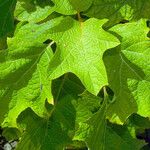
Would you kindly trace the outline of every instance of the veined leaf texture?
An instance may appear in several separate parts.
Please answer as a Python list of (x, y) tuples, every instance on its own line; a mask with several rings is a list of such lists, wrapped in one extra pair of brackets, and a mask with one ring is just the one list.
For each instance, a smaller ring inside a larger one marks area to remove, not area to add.
[(0, 0), (0, 125), (3, 129), (3, 135), (9, 140), (19, 139), (16, 150), (69, 150), (73, 149), (106, 150), (142, 150), (146, 146), (146, 142), (137, 138), (139, 134), (143, 134), (144, 130), (150, 128), (150, 33), (150, 0), (48, 0)]

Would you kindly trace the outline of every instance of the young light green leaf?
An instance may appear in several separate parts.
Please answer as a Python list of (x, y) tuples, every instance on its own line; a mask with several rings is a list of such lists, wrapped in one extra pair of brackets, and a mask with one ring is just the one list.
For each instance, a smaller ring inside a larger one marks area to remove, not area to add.
[(53, 29), (54, 30), (52, 31), (56, 33), (51, 34), (51, 38), (57, 43), (57, 50), (50, 64), (49, 68), (50, 74), (50, 78), (53, 79), (58, 77), (67, 72), (71, 72), (78, 76), (87, 90), (96, 95), (102, 87), (103, 86), (108, 84), (106, 72), (104, 64), (102, 59), (103, 57), (103, 53), (108, 49), (117, 46), (119, 43), (118, 39), (109, 33), (102, 29), (102, 25), (107, 21), (105, 20), (98, 20), (93, 18), (88, 20), (85, 22), (78, 22), (68, 17), (66, 17), (59, 26)]
[(132, 79), (128, 79), (128, 86), (130, 90), (131, 91), (134, 98), (137, 104), (137, 113), (141, 115), (141, 116), (148, 117), (150, 116), (150, 100), (149, 102), (150, 98), (150, 82), (145, 80), (140, 81)]
[[(147, 80), (150, 80), (150, 58), (149, 60), (150, 52), (150, 40), (147, 36), (149, 29), (146, 24), (146, 21), (142, 19), (138, 21), (133, 23), (128, 23), (124, 25), (118, 25), (112, 28), (111, 30), (115, 32), (122, 37), (121, 44), (121, 51), (125, 56), (125, 57), (133, 63), (140, 68), (141, 68), (145, 75), (145, 77), (143, 77)], [(142, 76), (141, 78), (139, 74), (139, 78), (142, 79)]]
[[(109, 84), (115, 94), (114, 97), (114, 102), (109, 110), (110, 111), (110, 115), (113, 119), (113, 115), (116, 115), (124, 122), (127, 117), (131, 114), (135, 112), (140, 112), (141, 116), (142, 114), (139, 105), (137, 101), (142, 101), (142, 99), (136, 95), (131, 92), (133, 92), (138, 88), (138, 84), (134, 84), (136, 85), (132, 87), (134, 88), (128, 88), (132, 86), (130, 85), (129, 84), (129, 80), (136, 80), (145, 87), (143, 87), (147, 92), (145, 93), (149, 93), (148, 86), (149, 85), (145, 82), (149, 82), (150, 65), (150, 61), (149, 57), (150, 53), (149, 54), (150, 50), (149, 40), (147, 36), (148, 30), (146, 26), (146, 22), (144, 20), (140, 20), (142, 21), (115, 26), (112, 30), (119, 34), (122, 38), (121, 39), (121, 46), (118, 47), (107, 52), (104, 58), (105, 63), (109, 80)], [(149, 117), (148, 113), (149, 109), (148, 109), (146, 114), (144, 116), (148, 115)], [(146, 106), (147, 105), (146, 101), (144, 102)], [(143, 99), (144, 100), (144, 96)]]
[[(43, 70), (45, 71), (42, 73), (47, 73), (47, 67), (49, 63), (50, 58), (52, 57), (52, 53), (51, 50), (45, 48), (41, 46), (42, 47), (38, 47), (41, 49), (41, 54), (40, 52), (35, 54), (36, 55), (25, 55), (26, 59), (22, 57), (15, 60), (13, 59), (9, 59), (5, 64), (1, 64), (1, 69), (5, 66), (6, 69), (4, 69), (1, 80), (1, 86), (4, 84), (3, 88), (1, 87), (1, 91), (3, 91), (0, 96), (0, 104), (1, 121), (3, 121), (3, 126), (16, 127), (16, 119), (19, 114), (25, 109), (30, 106), (35, 112), (41, 116), (42, 116), (45, 110), (44, 107), (45, 102), (46, 98), (48, 98), (50, 103), (52, 103), (52, 95), (48, 94), (48, 96), (46, 90), (49, 89), (49, 93), (51, 91), (50, 86), (50, 82), (48, 81), (46, 82), (47, 78), (46, 74), (44, 74), (40, 75)], [(11, 73), (7, 73), (7, 71), (15, 71)], [(38, 49), (34, 49), (32, 46), (32, 50), (36, 50)], [(41, 66), (41, 68), (45, 67), (45, 69), (40, 69)], [(14, 80), (9, 80), (12, 79)], [(7, 117), (6, 115), (7, 112)], [(4, 118), (5, 115), (5, 120)]]
[(0, 122), (4, 121), (3, 122), (3, 126), (16, 127), (16, 119), (21, 112), (28, 107), (31, 107), (38, 115), (43, 116), (45, 109), (45, 101), (47, 97), (49, 103), (53, 103), (51, 92), (51, 83), (49, 79), (48, 81), (47, 74), (47, 68), (51, 59), (53, 55), (51, 48), (42, 43), (48, 39), (47, 30), (56, 25), (60, 18), (48, 22), (40, 25), (34, 24), (27, 24), (21, 27), (15, 34), (14, 38), (8, 39), (8, 49), (0, 53), (0, 58), (2, 58), (0, 61), (0, 115)]

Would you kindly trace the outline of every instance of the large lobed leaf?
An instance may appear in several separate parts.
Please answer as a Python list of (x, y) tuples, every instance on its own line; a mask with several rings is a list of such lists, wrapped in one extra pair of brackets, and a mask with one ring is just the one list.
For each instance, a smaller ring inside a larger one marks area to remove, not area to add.
[(20, 113), (28, 107), (31, 107), (35, 112), (41, 116), (45, 115), (44, 114), (45, 108), (44, 103), (45, 105), (45, 99), (48, 98), (49, 103), (53, 103), (51, 92), (51, 82), (47, 78), (47, 71), (48, 65), (53, 55), (51, 48), (42, 43), (48, 38), (47, 31), (49, 29), (59, 22), (59, 18), (55, 21), (51, 21), (44, 23), (40, 25), (34, 24), (28, 24), (24, 25), (17, 30), (13, 38), (9, 39), (8, 44), (9, 48), (5, 51), (2, 51), (0, 54), (0, 85), (0, 122), (3, 122), (3, 126), (9, 126), (16, 127), (16, 119)]
[[(68, 135), (67, 136), (68, 132), (64, 129), (62, 128), (63, 124), (62, 120), (59, 119), (59, 115), (62, 115), (63, 119), (65, 122), (69, 123), (66, 117), (65, 119), (63, 116), (63, 114), (60, 114), (65, 105), (63, 105), (63, 108), (59, 107), (59, 109), (55, 111), (59, 111), (58, 112), (54, 112), (51, 117), (51, 113), (43, 118), (41, 118), (34, 114), (35, 113), (30, 110), (27, 110), (21, 114), (17, 122), (25, 126), (26, 126), (26, 130), (23, 135), (21, 140), (18, 144), (16, 149), (19, 150), (25, 150), (30, 149), (35, 150), (39, 149), (46, 150), (52, 149), (53, 150), (62, 150), (65, 145), (71, 142), (71, 141)], [(66, 107), (69, 108), (65, 110), (65, 113), (69, 113), (67, 112), (70, 111), (71, 107)]]
[(88, 9), (85, 13), (87, 16), (99, 18), (99, 19), (108, 18), (109, 20), (109, 24), (108, 22), (107, 26), (111, 26), (115, 24), (121, 22), (119, 21), (130, 20), (137, 20), (142, 18), (146, 18), (149, 19), (150, 17), (150, 9), (149, 11), (150, 5), (150, 0), (114, 0), (93, 0), (93, 3), (89, 10)]
[[(149, 106), (149, 100), (148, 100), (150, 96), (149, 91), (149, 84), (150, 62), (149, 58), (150, 54), (150, 49), (149, 38), (147, 37), (148, 29), (144, 20), (140, 20), (140, 21), (134, 23), (130, 23), (123, 25), (118, 25), (111, 29), (120, 35), (121, 44), (120, 46), (105, 53), (104, 59), (107, 70), (108, 78), (110, 87), (112, 88), (115, 94), (114, 98), (114, 102), (111, 106), (110, 110), (110, 114), (112, 118), (116, 115), (123, 121), (131, 114), (135, 112), (137, 112), (141, 115), (145, 116), (149, 116), (150, 115)], [(145, 94), (143, 96), (143, 92), (144, 90)]]
[[(72, 144), (71, 140), (74, 134), (75, 126), (76, 114), (76, 110), (74, 106), (74, 103), (78, 97), (78, 94), (83, 92), (83, 87), (80, 83), (78, 78), (77, 80), (73, 75), (68, 74), (66, 77), (66, 75), (53, 82), (53, 94), (56, 101), (57, 98), (57, 102), (55, 102), (55, 106), (51, 106), (47, 104), (46, 103), (47, 112), (43, 118), (37, 116), (34, 112), (29, 109), (21, 113), (21, 114), (18, 119), (18, 123), (25, 131), (23, 134), (22, 138), (17, 147), (17, 150), (35, 149), (35, 150), (39, 149), (46, 150), (52, 149), (53, 150), (61, 150), (69, 144)], [(74, 91), (76, 92), (71, 92)]]
[(51, 38), (57, 43), (57, 50), (50, 64), (49, 68), (50, 74), (50, 78), (53, 79), (58, 77), (67, 72), (71, 72), (78, 76), (87, 90), (94, 94), (98, 94), (99, 91), (102, 87), (103, 86), (108, 84), (106, 72), (104, 64), (102, 59), (103, 57), (103, 53), (108, 49), (117, 46), (119, 43), (118, 39), (109, 33), (104, 30), (103, 31), (102, 25), (107, 21), (105, 20), (100, 20), (92, 18), (88, 20), (85, 22), (78, 22), (68, 17), (66, 17), (59, 26), (53, 28), (51, 32), (57, 32), (53, 34), (51, 34)]
[[(137, 113), (145, 117), (150, 116), (150, 81), (150, 58), (150, 46), (147, 34), (149, 30), (146, 25), (145, 20), (141, 20), (136, 22), (116, 25), (108, 31), (104, 30), (102, 26), (111, 26), (123, 20), (136, 20), (140, 18), (149, 18), (149, 7), (150, 1), (139, 0), (135, 1), (121, 0), (122, 1), (112, 0), (86, 0), (44, 0), (46, 1), (38, 0), (18, 0), (17, 6), (15, 14), (20, 23), (16, 26), (16, 31), (13, 38), (8, 39), (8, 49), (4, 51), (0, 52), (0, 121), (3, 127), (20, 127), (19, 129), (23, 130), (21, 138), (17, 148), (19, 150), (36, 149), (51, 150), (61, 150), (66, 147), (72, 145), (74, 141), (78, 140), (86, 143), (91, 150), (115, 150), (119, 149), (124, 150), (138, 150), (145, 144), (135, 139), (137, 134), (131, 130), (136, 130), (137, 126), (133, 124), (132, 120), (128, 119), (130, 124), (116, 125), (109, 122), (123, 123), (132, 113)], [(0, 7), (2, 11), (0, 14), (2, 27), (0, 31), (0, 48), (6, 48), (6, 37), (13, 29), (13, 12), (16, 1), (10, 1), (8, 0), (4, 2), (0, 1)], [(99, 98), (97, 95), (102, 87), (107, 85), (114, 91), (114, 96), (112, 100)], [(100, 19), (91, 18), (83, 22), (79, 12)], [(50, 46), (56, 41), (56, 51), (54, 55)], [(42, 43), (48, 39), (55, 40), (48, 45)], [(61, 15), (75, 15), (72, 17), (65, 17), (55, 18)], [(68, 72), (75, 74), (79, 79), (74, 76), (69, 74)], [(149, 122), (146, 126), (141, 128), (149, 128)], [(78, 14), (78, 21), (74, 19)], [(53, 81), (53, 86), (51, 82), (52, 79), (57, 79)], [(52, 17), (56, 19), (48, 21)], [(105, 18), (109, 18), (109, 23)], [(45, 103), (46, 98), (48, 103)], [(84, 90), (88, 90), (83, 93)], [(54, 104), (54, 106), (48, 104)]]
[(125, 126), (118, 126), (116, 129), (115, 125), (109, 125), (106, 120), (107, 112), (109, 108), (107, 104), (107, 101), (104, 101), (102, 106), (100, 110), (97, 113), (92, 116), (88, 122), (88, 123), (90, 126), (90, 130), (89, 134), (86, 139), (89, 149), (94, 150), (118, 150), (140, 150), (140, 148), (145, 144), (141, 142), (132, 137), (129, 132)]

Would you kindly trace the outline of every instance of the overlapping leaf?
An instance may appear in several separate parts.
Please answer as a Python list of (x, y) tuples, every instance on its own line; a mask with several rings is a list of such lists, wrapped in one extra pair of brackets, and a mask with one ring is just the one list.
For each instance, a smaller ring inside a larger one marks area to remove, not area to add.
[[(149, 55), (150, 57), (149, 51), (150, 47), (149, 40), (147, 36), (148, 29), (146, 26), (146, 22), (143, 20), (137, 22), (128, 24), (115, 26), (112, 30), (119, 34), (122, 38), (121, 39), (121, 46), (118, 47), (107, 52), (104, 58), (107, 70), (109, 80), (109, 84), (115, 93), (114, 100), (115, 101), (112, 105), (110, 111), (110, 113), (112, 117), (116, 115), (123, 121), (127, 117), (134, 112), (138, 112), (140, 114), (145, 116), (149, 116), (149, 101), (148, 103), (149, 95), (149, 78), (150, 68)], [(138, 93), (140, 88), (141, 91), (145, 91), (145, 97), (142, 93)], [(134, 83), (129, 81), (132, 80), (137, 80), (137, 83), (133, 84)], [(140, 95), (142, 94), (142, 98)]]
[(69, 1), (70, 0), (51, 0), (54, 2), (55, 6), (55, 11), (62, 14), (69, 15), (76, 14), (77, 12), (73, 7)]
[(47, 45), (42, 44), (47, 38), (47, 30), (55, 25), (59, 19), (56, 21), (50, 21), (41, 25), (31, 24), (27, 24), (23, 26), (18, 30), (13, 38), (8, 41), (9, 46), (8, 50), (4, 51), (0, 53), (0, 84), (0, 118), (1, 123), (4, 119), (3, 125), (15, 127), (16, 125), (16, 118), (22, 111), (28, 107), (30, 107), (38, 114), (42, 116), (44, 111), (45, 98), (48, 98), (49, 102), (52, 103), (52, 97), (51, 93), (50, 82), (47, 78), (47, 68), (53, 54), (50, 47), (46, 48)]
[(89, 129), (89, 124), (88, 126), (87, 122), (90, 117), (92, 117), (93, 113), (97, 112), (98, 111), (100, 107), (100, 103), (102, 102), (102, 98), (95, 96), (90, 93), (86, 91), (79, 96), (81, 96), (75, 103), (74, 101), (74, 105), (76, 109), (76, 130), (75, 135), (73, 139), (73, 140), (84, 141), (85, 141), (88, 135)]
[(14, 29), (14, 16), (13, 16), (16, 3), (16, 0), (5, 0), (7, 1), (0, 0), (0, 50), (5, 48), (7, 47), (6, 38), (9, 34), (10, 36), (10, 33), (12, 33)]
[(94, 94), (98, 93), (102, 86), (106, 85), (108, 83), (107, 78), (105, 67), (102, 59), (104, 51), (110, 48), (117, 46), (119, 43), (118, 39), (109, 33), (105, 31), (102, 29), (102, 25), (107, 21), (105, 20), (90, 19), (85, 22), (78, 22), (68, 17), (66, 17), (59, 26), (53, 29), (53, 31), (57, 32), (55, 34), (51, 34), (51, 38), (57, 43), (57, 50), (50, 64), (49, 70), (50, 72), (50, 78), (54, 79), (58, 77), (67, 72), (71, 72), (75, 74), (79, 77), (83, 84), (87, 89), (89, 91)]
[(52, 2), (48, 0), (44, 1), (43, 0), (37, 1), (25, 1), (25, 0), (23, 1), (21, 0), (17, 2), (17, 5), (15, 11), (15, 16), (18, 20), (22, 21), (35, 22), (39, 22), (41, 21), (50, 15), (54, 10)]
[(128, 83), (130, 91), (132, 91), (133, 97), (135, 98), (137, 105), (137, 113), (145, 117), (149, 117), (150, 115), (150, 101), (149, 103), (150, 99), (150, 82), (145, 80), (138, 82), (140, 81), (130, 79), (129, 81), (128, 79)]
[[(128, 150), (139, 150), (144, 144), (136, 139), (136, 133), (138, 129), (143, 130), (149, 127), (149, 119), (144, 120), (137, 118), (131, 117), (127, 119), (132, 113), (137, 113), (145, 117), (150, 117), (150, 58), (150, 43), (147, 35), (149, 31), (145, 20), (113, 26), (118, 22), (124, 23), (128, 21), (134, 21), (140, 18), (150, 18), (150, 0), (86, 0), (18, 0), (15, 15), (18, 24), (13, 38), (8, 39), (8, 49), (0, 52), (0, 122), (5, 129), (5, 135), (11, 139), (20, 136), (19, 131), (14, 127), (19, 127), (20, 131), (23, 131), (18, 145), (17, 150), (38, 150), (63, 150), (65, 147), (70, 148), (78, 147), (80, 143), (92, 150)], [(14, 29), (14, 24), (13, 13), (16, 2), (15, 0), (8, 0), (4, 1), (0, 0), (0, 49), (6, 49), (6, 38)], [(113, 99), (111, 101), (102, 91), (98, 94), (99, 90), (106, 85), (110, 88)], [(115, 26), (108, 32), (102, 28), (105, 27)], [(117, 125), (109, 122), (123, 123), (125, 120), (125, 125)], [(65, 17), (55, 18), (62, 15), (70, 15), (70, 17)], [(53, 81), (51, 94), (51, 79), (57, 79)], [(48, 45), (42, 42), (47, 43), (52, 40), (54, 41)], [(92, 18), (88, 19), (86, 17), (95, 17), (100, 19)], [(139, 121), (144, 122), (144, 126), (140, 124)], [(54, 100), (54, 106), (47, 103), (53, 103)], [(105, 98), (102, 100), (103, 93)], [(85, 18), (86, 22), (82, 22)], [(96, 96), (97, 94), (101, 97)]]
[(150, 0), (131, 0), (133, 1), (127, 0), (94, 0), (92, 7), (87, 11), (86, 15), (87, 15), (91, 17), (96, 17), (101, 19), (106, 18), (110, 19), (108, 26), (109, 25), (113, 25), (121, 21), (126, 20), (136, 20), (142, 18), (150, 18), (150, 9), (149, 11), (150, 5)]
[(56, 120), (58, 119), (55, 117), (55, 115), (45, 118), (41, 118), (35, 115), (32, 111), (26, 110), (19, 118), (19, 120), (20, 122), (25, 124), (26, 126), (26, 130), (21, 140), (18, 144), (16, 149), (19, 150), (25, 150), (30, 149), (35, 150), (39, 149), (40, 150), (50, 150), (48, 149), (57, 150), (62, 150), (65, 145), (71, 142), (66, 132), (62, 128), (60, 120)]
[(106, 120), (107, 112), (109, 108), (106, 101), (104, 101), (104, 102), (101, 109), (95, 114), (93, 116), (88, 122), (88, 125), (89, 123), (91, 129), (87, 138), (87, 144), (89, 148), (89, 149), (94, 150), (118, 150), (116, 149), (123, 150), (140, 150), (140, 149), (143, 145), (143, 143), (133, 138), (132, 137), (128, 131), (126, 127), (123, 127), (121, 126), (115, 130), (116, 129), (111, 127), (113, 127), (113, 125), (111, 126), (108, 124)]
[[(83, 88), (78, 79), (72, 75), (68, 74), (66, 77), (66, 75), (61, 78), (54, 81), (52, 86), (54, 89), (53, 94), (56, 101), (57, 98), (57, 101), (54, 107), (46, 106), (49, 110), (48, 114), (46, 114), (44, 118), (41, 118), (34, 114), (31, 110), (27, 110), (20, 115), (18, 119), (18, 123), (26, 130), (22, 137), (20, 142), (18, 145), (17, 150), (35, 149), (36, 150), (38, 149), (47, 150), (51, 149), (56, 150), (62, 150), (66, 145), (71, 143), (71, 140), (74, 134), (76, 116), (76, 112), (75, 108), (73, 104), (76, 100), (78, 96), (78, 94), (82, 92)], [(77, 91), (73, 92), (71, 92), (75, 90)]]
[[(66, 99), (66, 103), (70, 103), (71, 100), (71, 102), (75, 108), (76, 109), (70, 109), (69, 114), (64, 110), (68, 109), (64, 106), (66, 105), (60, 105), (63, 107), (64, 113), (67, 116), (75, 113), (76, 114), (74, 119), (70, 115), (70, 117), (73, 119), (69, 121), (68, 125), (73, 123), (71, 122), (75, 119), (76, 119), (76, 131), (73, 140), (86, 141), (88, 146), (91, 150), (114, 149), (112, 150), (121, 149), (127, 150), (125, 149), (134, 150), (140, 150), (140, 149), (144, 144), (144, 142), (137, 141), (135, 136), (132, 137), (128, 130), (126, 126), (117, 126), (109, 124), (106, 120), (107, 114), (107, 113), (109, 109), (108, 104), (102, 105), (102, 107), (99, 111), (100, 103), (101, 101), (102, 103), (102, 99), (91, 94), (87, 92), (85, 92), (81, 95), (82, 97), (78, 99), (77, 98), (75, 93), (79, 93), (77, 92), (80, 88), (82, 89), (77, 82), (77, 80), (73, 80), (73, 76), (62, 78), (62, 81), (56, 80), (55, 87), (59, 85), (63, 85), (61, 87), (61, 92), (59, 92), (60, 96), (59, 94), (58, 104)], [(75, 90), (77, 91), (73, 92), (71, 92)], [(98, 111), (96, 114), (95, 112), (98, 110)], [(57, 110), (61, 110), (60, 108)], [(95, 113), (94, 115), (92, 114)]]
[(77, 10), (77, 12), (79, 12), (86, 11), (92, 4), (93, 0), (69, 0), (69, 1), (72, 5), (75, 10)]
[(14, 21), (13, 12), (16, 4), (16, 0), (8, 0), (6, 1), (0, 0), (0, 21), (1, 19), (0, 24), (0, 37), (6, 36), (14, 30)]

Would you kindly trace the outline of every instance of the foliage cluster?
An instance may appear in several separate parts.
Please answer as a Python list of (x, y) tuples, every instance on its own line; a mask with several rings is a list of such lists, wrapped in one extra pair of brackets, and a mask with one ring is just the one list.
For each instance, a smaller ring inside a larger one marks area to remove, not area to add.
[(56, 150), (85, 148), (87, 147), (91, 150), (140, 150), (146, 145), (145, 141), (137, 139), (137, 135), (150, 127), (150, 43), (149, 39), (150, 35), (149, 31), (150, 7), (150, 0), (0, 0), (0, 122), (1, 126), (4, 130), (3, 135), (8, 139), (20, 139), (16, 150)]

